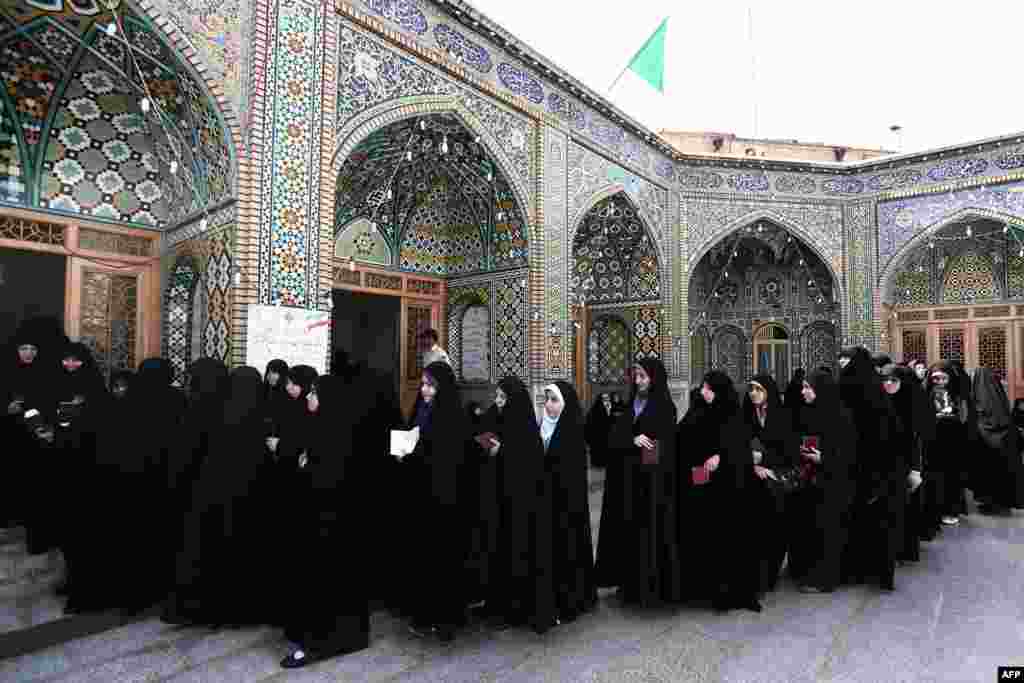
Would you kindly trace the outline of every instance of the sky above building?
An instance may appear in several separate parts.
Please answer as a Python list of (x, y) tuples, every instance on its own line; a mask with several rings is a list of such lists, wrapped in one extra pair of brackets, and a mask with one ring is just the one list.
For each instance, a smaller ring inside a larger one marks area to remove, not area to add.
[[(1013, 66), (1019, 59), (1019, 28), (1024, 22), (1024, 3), (984, 0), (967, 3), (933, 3), (920, 0), (864, 0), (854, 3), (789, 0), (753, 3), (743, 0), (718, 0), (708, 3), (649, 0), (598, 3), (581, 0), (471, 0), (475, 6), (536, 50), (602, 95), (663, 18), (669, 15), (664, 96), (628, 72), (608, 97), (620, 108), (652, 129), (707, 130), (749, 137), (788, 139), (839, 145), (881, 147), (909, 152), (1024, 131), (1024, 90)], [(889, 130), (894, 124), (903, 127), (901, 140)], [(748, 8), (753, 7), (751, 36)]]

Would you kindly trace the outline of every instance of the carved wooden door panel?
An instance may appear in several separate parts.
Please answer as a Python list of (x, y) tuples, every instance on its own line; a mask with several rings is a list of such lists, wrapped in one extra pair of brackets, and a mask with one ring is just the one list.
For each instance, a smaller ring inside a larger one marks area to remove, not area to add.
[(431, 328), (439, 330), (440, 304), (436, 302), (408, 299), (403, 299), (402, 318), (403, 342), (401, 346), (403, 375), (402, 390), (402, 406), (408, 416), (413, 406), (420, 387), (423, 367), (423, 351), (420, 345), (419, 336), (426, 330)]

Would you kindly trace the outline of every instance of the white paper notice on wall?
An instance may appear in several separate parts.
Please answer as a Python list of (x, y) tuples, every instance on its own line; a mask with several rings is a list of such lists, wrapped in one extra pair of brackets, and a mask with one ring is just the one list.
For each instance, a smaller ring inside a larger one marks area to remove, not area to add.
[(332, 315), (325, 311), (315, 311), (279, 306), (250, 305), (248, 309), (248, 323), (246, 364), (263, 372), (269, 362), (274, 359), (284, 360), (291, 367), (297, 365), (309, 365), (321, 373), (325, 372), (329, 348), (329, 333)]

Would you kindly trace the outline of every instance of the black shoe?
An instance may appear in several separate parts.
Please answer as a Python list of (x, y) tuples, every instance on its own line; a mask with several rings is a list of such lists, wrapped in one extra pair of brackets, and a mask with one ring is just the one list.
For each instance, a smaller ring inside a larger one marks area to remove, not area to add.
[(281, 667), (287, 669), (294, 669), (303, 667), (318, 661), (318, 657), (301, 649), (297, 649), (279, 662)]

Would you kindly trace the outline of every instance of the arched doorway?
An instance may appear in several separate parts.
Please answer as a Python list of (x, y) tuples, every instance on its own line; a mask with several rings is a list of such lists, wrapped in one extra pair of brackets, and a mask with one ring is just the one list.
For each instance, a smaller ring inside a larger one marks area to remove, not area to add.
[[(573, 272), (570, 281), (570, 311), (577, 333), (574, 348), (576, 384), (584, 402), (589, 402), (594, 391), (615, 391), (628, 390), (629, 367), (638, 359), (648, 357), (661, 358), (665, 331), (662, 324), (662, 289), (657, 248), (644, 221), (626, 192), (619, 192), (600, 200), (580, 218), (573, 239)], [(625, 376), (619, 376), (619, 359), (625, 363)], [(609, 352), (613, 348), (615, 364), (609, 368)], [(626, 330), (625, 338), (620, 340), (621, 330)]]
[(922, 360), (929, 364), (942, 360), (957, 360), (968, 368), (989, 367), (999, 377), (1006, 380), (1008, 393), (1014, 398), (1024, 395), (1024, 376), (1019, 369), (1024, 358), (1024, 306), (1015, 303), (1024, 303), (1024, 225), (966, 212), (941, 223), (916, 242), (886, 269), (883, 291), (883, 345), (900, 360)]
[[(491, 386), (508, 373), (527, 379), (526, 312), (527, 220), (515, 190), (480, 133), (455, 110), (389, 120), (358, 143), (341, 165), (337, 181), (335, 220), (335, 345), (352, 344), (353, 357), (396, 373), (405, 406), (415, 399), (422, 367), (417, 337), (426, 327), (438, 330), (468, 398), (490, 398)], [(360, 330), (359, 334), (346, 333), (345, 326)]]
[(694, 383), (709, 369), (722, 369), (738, 384), (745, 382), (750, 374), (771, 374), (781, 386), (786, 386), (794, 369), (831, 366), (837, 354), (840, 309), (837, 284), (832, 271), (815, 250), (785, 226), (766, 217), (750, 223), (723, 237), (702, 255), (691, 273), (689, 286), (691, 331), (690, 376)]
[(790, 343), (789, 334), (783, 325), (775, 323), (770, 323), (762, 326), (755, 334), (754, 339), (753, 355), (754, 361), (754, 374), (774, 376), (777, 382), (785, 382), (790, 375)]

